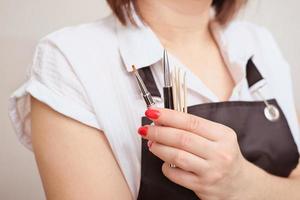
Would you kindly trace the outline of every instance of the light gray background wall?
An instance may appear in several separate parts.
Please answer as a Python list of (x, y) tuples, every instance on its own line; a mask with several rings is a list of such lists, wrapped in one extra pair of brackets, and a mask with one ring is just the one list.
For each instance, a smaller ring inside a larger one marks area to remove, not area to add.
[[(13, 0), (0, 0), (0, 106), (0, 199), (7, 200), (32, 200), (45, 199), (35, 163), (33, 155), (21, 145), (17, 140), (7, 116), (7, 99), (9, 95), (25, 79), (25, 71), (32, 59), (34, 48), (38, 39), (49, 33), (62, 27), (91, 21), (106, 15), (109, 11), (104, 0), (93, 0), (85, 1), (63, 0), (40, 1), (32, 0), (21, 1)], [(295, 0), (287, 0), (283, 1), (275, 0), (251, 0), (247, 10), (241, 14), (241, 18), (248, 19), (269, 28), (273, 33), (279, 44), (286, 58), (292, 66), (294, 89), (298, 110), (300, 110), (300, 79), (298, 78), (300, 74), (300, 57), (298, 53), (300, 49), (300, 30), (298, 9), (300, 5), (299, 1)]]

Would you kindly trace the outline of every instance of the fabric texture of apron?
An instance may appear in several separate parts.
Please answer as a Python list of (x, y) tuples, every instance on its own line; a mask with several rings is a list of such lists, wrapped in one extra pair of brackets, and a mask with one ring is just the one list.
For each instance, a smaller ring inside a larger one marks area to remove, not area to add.
[[(283, 177), (287, 177), (290, 173), (298, 164), (299, 154), (290, 129), (286, 119), (280, 107), (275, 99), (268, 99), (265, 101), (231, 101), (212, 103), (207, 103), (188, 106), (188, 113), (213, 121), (220, 123), (232, 128), (236, 132), (239, 144), (242, 154), (247, 160), (271, 174)], [(138, 196), (138, 200), (155, 200), (159, 199), (166, 200), (194, 200), (199, 199), (193, 191), (188, 189), (173, 182), (163, 175), (161, 168), (164, 161), (163, 161), (148, 150), (147, 141), (142, 138), (141, 149), (142, 147), (141, 164), (141, 175), (140, 186)], [(149, 66), (138, 69), (139, 73), (144, 81), (147, 88), (152, 96), (162, 97), (158, 89)], [(249, 88), (259, 81), (264, 79), (250, 57), (246, 67), (247, 77)], [(276, 108), (275, 113), (280, 117), (276, 120), (269, 120), (265, 112), (266, 102)], [(151, 124), (152, 121), (144, 116), (142, 118), (142, 125)]]

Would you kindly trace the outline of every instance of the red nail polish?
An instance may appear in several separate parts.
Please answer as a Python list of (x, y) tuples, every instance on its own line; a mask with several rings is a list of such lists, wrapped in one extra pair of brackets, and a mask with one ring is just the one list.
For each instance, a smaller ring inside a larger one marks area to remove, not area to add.
[(153, 141), (149, 140), (148, 139), (147, 146), (148, 144), (148, 148), (150, 148), (152, 145)]
[(142, 136), (146, 136), (147, 135), (148, 127), (144, 126), (143, 126), (138, 129), (138, 133)]
[(153, 119), (158, 119), (159, 115), (160, 117), (160, 112), (157, 110), (151, 109), (147, 109), (149, 110), (146, 110), (145, 114), (148, 118)]

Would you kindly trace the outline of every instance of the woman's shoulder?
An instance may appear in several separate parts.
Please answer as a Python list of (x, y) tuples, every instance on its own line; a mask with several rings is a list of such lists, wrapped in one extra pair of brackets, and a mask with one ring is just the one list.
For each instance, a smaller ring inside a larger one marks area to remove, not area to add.
[(259, 53), (263, 54), (268, 52), (275, 53), (273, 52), (279, 53), (279, 50), (278, 45), (273, 35), (269, 29), (264, 26), (253, 23), (248, 21), (242, 20), (234, 20), (225, 27), (224, 31), (224, 35), (229, 45), (234, 45), (239, 48), (239, 49), (244, 48), (244, 50), (250, 50), (254, 53), (258, 54)]
[(39, 44), (50, 43), (62, 52), (67, 59), (77, 61), (77, 63), (79, 58), (83, 61), (98, 58), (108, 58), (110, 53), (117, 53), (117, 40), (115, 30), (115, 18), (111, 15), (94, 21), (64, 27), (56, 30), (47, 34), (39, 39), (37, 46), (39, 46)]
[(235, 56), (240, 59), (245, 61), (251, 58), (257, 66), (257, 67), (262, 74), (270, 83), (274, 85), (278, 88), (291, 87), (286, 85), (287, 82), (290, 82), (291, 78), (290, 70), (290, 66), (283, 54), (274, 36), (269, 29), (265, 27), (251, 22), (239, 20), (235, 20), (226, 27), (224, 31), (224, 35), (226, 42), (228, 46), (228, 50), (233, 58)]
[[(98, 82), (104, 80), (101, 76), (106, 76), (112, 68), (106, 66), (112, 66), (117, 59), (118, 61), (118, 42), (115, 29), (116, 21), (115, 17), (111, 14), (106, 17), (90, 22), (73, 25), (64, 27), (51, 32), (40, 38), (36, 45), (36, 49), (39, 55), (42, 54), (52, 55), (53, 50), (58, 55), (68, 62), (73, 71), (79, 79), (88, 81), (85, 82), (91, 83), (90, 79), (93, 74), (97, 74), (98, 78), (97, 79)], [(55, 56), (47, 57), (47, 58), (55, 60)]]
[(54, 31), (50, 32), (41, 38), (40, 40), (52, 40), (58, 42), (72, 42), (74, 45), (90, 41), (95, 41), (96, 38), (98, 42), (99, 41), (104, 42), (110, 39), (113, 39), (115, 27), (115, 18), (111, 15), (106, 16), (106, 17), (98, 19), (94, 21), (87, 22), (74, 25), (65, 26)]
[[(257, 39), (261, 40), (260, 39), (272, 37), (272, 35), (270, 31), (264, 26), (245, 20), (236, 19), (231, 22), (225, 27), (224, 32), (227, 37), (235, 37), (239, 36), (242, 39), (253, 40)], [(234, 38), (237, 39), (239, 38)]]
[(267, 28), (263, 26), (251, 22), (240, 20), (235, 20), (230, 23), (224, 30), (224, 37), (229, 50), (233, 54), (239, 57), (244, 59), (252, 57), (255, 62), (259, 65), (258, 68), (261, 68), (262, 71), (268, 74), (269, 73), (273, 77), (282, 73), (286, 74), (289, 73), (289, 66), (283, 55), (283, 54), (274, 36), (271, 31)]

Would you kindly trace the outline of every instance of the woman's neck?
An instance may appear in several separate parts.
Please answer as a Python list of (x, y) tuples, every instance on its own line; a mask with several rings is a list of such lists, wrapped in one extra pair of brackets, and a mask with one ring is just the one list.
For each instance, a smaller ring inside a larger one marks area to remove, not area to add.
[(194, 44), (198, 42), (202, 43), (204, 41), (206, 42), (211, 40), (211, 36), (209, 31), (210, 9), (212, 0), (143, 0), (137, 0), (137, 5), (142, 16), (147, 25), (155, 32), (161, 41), (164, 46), (169, 47), (181, 45), (185, 46), (190, 44)]

